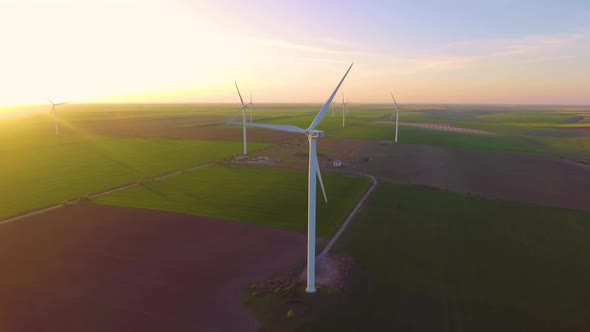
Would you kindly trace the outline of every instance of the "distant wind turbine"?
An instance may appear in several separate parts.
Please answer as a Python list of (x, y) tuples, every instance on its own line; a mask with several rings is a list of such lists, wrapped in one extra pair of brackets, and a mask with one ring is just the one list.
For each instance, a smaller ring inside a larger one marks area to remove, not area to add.
[(57, 115), (56, 106), (61, 105), (67, 104), (70, 102), (55, 103), (51, 100), (49, 98), (48, 100), (52, 105), (50, 112), (53, 116), (54, 121), (55, 133), (56, 136), (59, 135), (59, 128)]
[[(251, 104), (244, 104), (244, 102), (238, 87), (237, 82), (234, 82), (241, 102), (242, 108), (242, 115), (243, 135), (243, 143), (244, 155), (247, 155), (247, 141), (246, 122), (246, 109), (250, 108)], [(251, 117), (251, 122), (252, 120), (252, 115)]]
[(248, 106), (250, 113), (250, 122), (252, 122), (253, 121), (252, 116), (253, 105), (252, 100), (252, 93), (250, 93), (250, 99), (249, 108)]
[(331, 107), (332, 119), (334, 116), (334, 102), (331, 102)]
[(398, 132), (399, 114), (399, 109), (396, 101), (392, 92), (391, 91), (391, 96), (393, 100), (395, 106), (394, 111), (392, 114), (392, 120), (393, 118), (394, 113), (395, 115), (396, 119), (395, 122), (395, 141), (397, 144), (398, 140)]
[(346, 113), (348, 116), (349, 112), (349, 108), (348, 99), (345, 100)]
[(347, 111), (347, 104), (345, 100), (343, 92), (341, 92), (342, 96), (342, 111), (343, 119), (342, 126), (344, 129), (345, 125), (345, 114)]
[[(306, 292), (313, 293), (316, 291), (315, 282), (315, 258), (316, 226), (316, 177), (319, 178), (320, 185), (326, 202), (327, 198), (321, 175), (316, 149), (316, 138), (324, 136), (324, 131), (314, 129), (318, 126), (325, 116), (331, 103), (349, 72), (353, 65), (352, 63), (329, 98), (308, 128), (305, 129), (290, 125), (277, 125), (257, 123), (248, 123), (242, 122), (242, 125), (253, 127), (269, 129), (280, 131), (303, 134), (308, 138), (309, 146), (308, 191), (308, 236), (307, 269), (307, 285)], [(228, 122), (228, 124), (236, 125), (240, 125), (240, 122)]]

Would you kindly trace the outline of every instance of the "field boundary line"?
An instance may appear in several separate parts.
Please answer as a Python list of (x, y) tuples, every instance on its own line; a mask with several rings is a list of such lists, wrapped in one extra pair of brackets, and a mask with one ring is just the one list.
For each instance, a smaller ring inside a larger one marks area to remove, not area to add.
[[(2, 220), (0, 218), (0, 225), (16, 221), (22, 219), (54, 210), (62, 207), (65, 205), (75, 204), (80, 202), (80, 198), (74, 198), (72, 199), (66, 200), (66, 204), (57, 204), (20, 215), (19, 215)], [(207, 164), (202, 164), (160, 175), (144, 179), (150, 181), (157, 181), (186, 172), (214, 165), (214, 163), (209, 163)], [(93, 199), (111, 194), (117, 192), (133, 188), (142, 185), (140, 182), (136, 182), (125, 185), (109, 189), (96, 193), (88, 195), (88, 199)]]
[(62, 206), (60, 203), (59, 205), (55, 205), (45, 208), (38, 210), (33, 211), (22, 215), (20, 215), (3, 220), (0, 221), (0, 225), (3, 224), (19, 220), (20, 219), (40, 214), (53, 210), (60, 208)]
[[(213, 163), (208, 163), (210, 164), (199, 165), (184, 169), (161, 175), (154, 177), (148, 178), (145, 180), (152, 181), (157, 181), (165, 179), (169, 177), (174, 176), (180, 174), (184, 172), (190, 171), (214, 165)], [(120, 187), (115, 188), (105, 191), (94, 194), (87, 196), (91, 199), (93, 199), (111, 194), (120, 191), (136, 187), (142, 185), (139, 183), (131, 183), (131, 184)]]
[(376, 187), (378, 183), (376, 179), (373, 175), (365, 174), (358, 174), (368, 178), (373, 182), (371, 186), (357, 203), (356, 205), (339, 229), (324, 248), (318, 257), (326, 256), (329, 251), (337, 241), (340, 237), (351, 221), (360, 209), (361, 207), (366, 201), (369, 195), (373, 192)]

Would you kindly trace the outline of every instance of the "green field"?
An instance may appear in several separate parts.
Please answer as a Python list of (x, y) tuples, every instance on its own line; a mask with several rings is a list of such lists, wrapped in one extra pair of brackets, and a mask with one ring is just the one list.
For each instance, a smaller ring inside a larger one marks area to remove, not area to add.
[[(302, 232), (307, 231), (307, 173), (302, 171), (282, 170), (266, 167), (259, 168), (241, 167), (207, 167), (127, 190), (97, 199), (98, 203), (169, 211), (193, 214)], [(317, 236), (329, 236), (342, 221), (368, 187), (370, 180), (363, 178), (338, 176), (324, 174), (324, 181), (328, 197), (328, 204), (319, 198), (322, 194), (318, 190), (317, 217)]]
[[(46, 105), (37, 105), (38, 114), (21, 119), (9, 119), (0, 121), (0, 150), (2, 158), (0, 217), (6, 216), (60, 202), (64, 200), (195, 164), (218, 160), (241, 151), (241, 135), (232, 136), (235, 141), (222, 143), (209, 140), (207, 134), (196, 137), (202, 141), (189, 140), (191, 132), (199, 133), (200, 126), (227, 131), (224, 122), (240, 113), (237, 104), (70, 104), (59, 107), (60, 125), (66, 133), (58, 138), (53, 136), (53, 124)], [(590, 110), (582, 108), (572, 109), (529, 106), (451, 105), (401, 105), (400, 122), (448, 123), (458, 127), (480, 129), (497, 133), (497, 135), (474, 135), (437, 131), (401, 125), (399, 136), (402, 143), (421, 144), (460, 149), (567, 157), (578, 160), (590, 160), (590, 133), (578, 130), (588, 125)], [(327, 137), (380, 140), (393, 140), (394, 125), (375, 122), (391, 119), (391, 105), (350, 105), (346, 128), (342, 128), (341, 107), (336, 103), (333, 118), (331, 109), (318, 129), (325, 129)], [(296, 125), (307, 128), (322, 105), (258, 104), (253, 113), (256, 122)], [(83, 130), (104, 127), (112, 128), (104, 131), (105, 135), (115, 134), (119, 138), (89, 134)], [(184, 140), (167, 140), (167, 133), (181, 132)], [(149, 140), (139, 139), (133, 135), (154, 137)], [(37, 186), (34, 196), (30, 194), (33, 182)], [(265, 146), (251, 143), (251, 150)]]
[[(535, 140), (524, 137), (510, 137), (498, 135), (480, 135), (457, 133), (425, 129), (409, 126), (402, 126), (399, 129), (399, 141), (404, 143), (429, 145), (461, 149), (467, 149), (481, 151), (518, 153), (535, 153), (542, 149), (542, 144)], [(388, 140), (393, 140), (395, 133), (395, 129), (393, 125), (389, 124), (371, 124), (363, 126), (359, 126), (340, 131), (334, 134), (334, 137), (341, 138)]]
[[(480, 199), (444, 192), (381, 183), (335, 250), (354, 261), (349, 287), (342, 292), (323, 289), (312, 298), (300, 293), (296, 319), (284, 320), (287, 305), (270, 296), (253, 304), (269, 330), (401, 330), (456, 331), (460, 330), (531, 331), (590, 331), (587, 309), (590, 305), (590, 287), (586, 286), (590, 273), (590, 213)], [(58, 109), (63, 134), (55, 137), (48, 106), (36, 106), (42, 112), (25, 118), (0, 120), (0, 219), (198, 164), (215, 162), (242, 152), (241, 132), (224, 124), (230, 119), (239, 120), (239, 104), (67, 104)], [(96, 203), (180, 212), (301, 232), (306, 232), (307, 173), (302, 169), (229, 165), (205, 167), (95, 199)], [(399, 142), (490, 152), (500, 152), (570, 158), (579, 161), (590, 160), (590, 108), (492, 105), (401, 105), (399, 120), (403, 122), (439, 123), (493, 132), (497, 135), (476, 135), (438, 131), (400, 125)], [(352, 105), (342, 129), (342, 110), (337, 103), (318, 128), (326, 131), (326, 137), (392, 141), (394, 124), (377, 122), (391, 120), (392, 105)], [(333, 233), (369, 185), (368, 179), (323, 173), (329, 201), (326, 205), (318, 195), (318, 235), (327, 239)], [(294, 125), (307, 128), (322, 105), (260, 104), (253, 112), (255, 122)], [(308, 152), (304, 141), (293, 141), (280, 158), (290, 166), (305, 165), (298, 154)], [(271, 144), (249, 143), (250, 152), (266, 148)]]
[[(241, 152), (241, 142), (222, 142), (131, 138), (121, 139), (105, 137), (77, 136), (21, 136), (16, 140), (0, 140), (0, 150), (2, 154), (2, 171), (0, 175), (0, 218), (59, 203), (65, 200), (82, 196), (150, 177), (200, 164), (216, 161)], [(250, 143), (251, 150), (263, 148), (264, 144)]]
[[(293, 302), (264, 299), (253, 305), (267, 324), (265, 331), (281, 330), (394, 331), (428, 330), (435, 331), (481, 330), (514, 331), (587, 331), (590, 327), (587, 311), (590, 288), (587, 281), (590, 277), (590, 213), (487, 200), (444, 192), (381, 183), (337, 249), (341, 255), (351, 255), (357, 265), (350, 286), (343, 293), (326, 290), (313, 297), (302, 295)], [(283, 318), (289, 307), (299, 308), (297, 319), (289, 320)]]
[[(405, 143), (430, 145), (453, 148), (483, 151), (534, 154), (574, 158), (581, 155), (590, 158), (590, 148), (578, 148), (577, 138), (584, 140), (590, 135), (568, 130), (572, 128), (588, 128), (585, 110), (565, 110), (542, 107), (536, 108), (523, 107), (450, 105), (438, 108), (412, 105), (400, 107), (400, 122), (451, 124), (455, 127), (477, 129), (493, 132), (498, 135), (476, 135), (439, 131), (401, 125), (399, 131), (399, 141)], [(346, 127), (342, 129), (342, 111), (336, 105), (333, 118), (329, 110), (324, 120), (318, 128), (326, 131), (327, 137), (379, 140), (392, 140), (394, 136), (394, 125), (376, 121), (391, 121), (392, 108), (385, 106), (360, 106), (351, 108), (346, 118)], [(282, 117), (260, 119), (265, 123), (294, 125), (305, 128), (312, 122), (315, 112), (309, 112), (296, 114), (284, 112)], [(573, 144), (554, 145), (553, 142), (564, 137), (574, 137)]]
[(506, 113), (502, 113), (490, 115), (481, 116), (480, 119), (481, 119), (506, 123), (553, 123), (557, 124), (562, 123), (574, 123), (582, 120), (582, 117), (576, 115), (571, 113), (556, 113), (518, 113), (514, 114)]

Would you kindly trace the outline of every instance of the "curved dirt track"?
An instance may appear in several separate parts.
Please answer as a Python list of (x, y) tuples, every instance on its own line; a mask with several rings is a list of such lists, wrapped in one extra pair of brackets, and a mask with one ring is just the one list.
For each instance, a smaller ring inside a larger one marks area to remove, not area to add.
[[(590, 166), (561, 159), (533, 156), (460, 150), (422, 145), (372, 141), (344, 140), (332, 140), (326, 139), (321, 148), (328, 150), (331, 158), (355, 162), (357, 169), (398, 183), (429, 186), (461, 193), (468, 193), (490, 198), (530, 203), (548, 206), (586, 210), (590, 210)], [(359, 158), (370, 157), (369, 162), (359, 162)]]
[(32, 331), (255, 331), (258, 326), (256, 319), (241, 301), (241, 293), (251, 282), (285, 274), (305, 256), (306, 235), (262, 227), (165, 212), (87, 204), (78, 204), (0, 226), (0, 331), (21, 332)]

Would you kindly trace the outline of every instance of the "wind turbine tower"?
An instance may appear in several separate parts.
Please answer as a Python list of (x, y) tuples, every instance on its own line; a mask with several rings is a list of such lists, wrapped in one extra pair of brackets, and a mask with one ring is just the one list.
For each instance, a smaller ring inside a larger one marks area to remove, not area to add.
[(344, 129), (345, 125), (345, 114), (347, 111), (347, 104), (345, 100), (343, 92), (341, 93), (342, 97), (342, 113), (343, 117), (342, 126)]
[(68, 104), (69, 102), (58, 103), (54, 103), (52, 100), (48, 99), (48, 100), (52, 105), (50, 112), (52, 114), (54, 121), (55, 134), (56, 136), (59, 135), (59, 128), (57, 115), (56, 106), (61, 105)]
[(391, 96), (394, 102), (395, 107), (394, 110), (394, 114), (392, 114), (392, 118), (395, 113), (396, 120), (395, 121), (395, 143), (399, 142), (398, 141), (398, 133), (399, 115), (399, 109), (396, 101), (392, 92), (391, 91)]
[(307, 137), (309, 145), (308, 182), (308, 232), (307, 255), (307, 285), (306, 292), (313, 293), (316, 291), (315, 282), (315, 263), (316, 221), (316, 179), (319, 179), (320, 184), (326, 203), (327, 198), (319, 166), (316, 147), (316, 140), (324, 135), (324, 131), (315, 129), (324, 118), (334, 98), (353, 65), (352, 63), (329, 98), (308, 128), (305, 129), (291, 125), (277, 125), (258, 123), (232, 122), (228, 122), (228, 124), (249, 126), (287, 132), (303, 134)]
[[(242, 112), (242, 117), (243, 137), (243, 145), (244, 155), (247, 155), (247, 140), (246, 121), (246, 110), (251, 107), (252, 103), (248, 104), (244, 104), (244, 102), (238, 87), (237, 82), (234, 82), (241, 102), (242, 108), (241, 106)], [(252, 116), (250, 112), (251, 122), (252, 120)]]
[(250, 113), (250, 122), (254, 121), (253, 120), (252, 115), (253, 106), (252, 99), (252, 93), (250, 93), (250, 104), (249, 102), (248, 106)]

